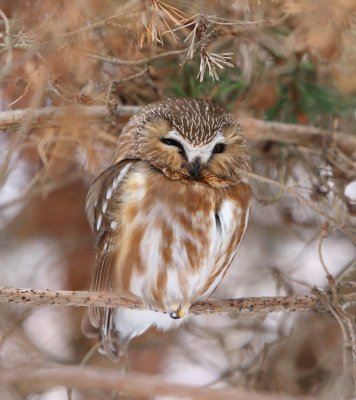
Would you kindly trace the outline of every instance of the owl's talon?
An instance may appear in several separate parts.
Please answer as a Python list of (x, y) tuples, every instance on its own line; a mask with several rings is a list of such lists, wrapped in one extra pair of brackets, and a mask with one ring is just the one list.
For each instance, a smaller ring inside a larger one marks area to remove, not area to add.
[(180, 306), (175, 311), (170, 313), (170, 317), (173, 319), (179, 319), (183, 317), (187, 314), (187, 310), (184, 306), (184, 308)]
[(170, 313), (170, 317), (173, 319), (179, 319), (182, 317), (180, 315), (175, 312), (171, 312), (173, 313)]

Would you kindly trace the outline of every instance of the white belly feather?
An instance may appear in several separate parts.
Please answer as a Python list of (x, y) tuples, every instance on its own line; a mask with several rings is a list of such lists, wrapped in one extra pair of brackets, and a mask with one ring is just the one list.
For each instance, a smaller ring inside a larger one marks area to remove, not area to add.
[[(164, 330), (179, 326), (183, 319), (174, 320), (169, 316), (170, 306), (178, 304), (183, 298), (179, 281), (179, 273), (189, 268), (189, 258), (187, 252), (187, 248), (182, 245), (184, 239), (191, 239), (198, 246), (203, 246), (180, 224), (179, 220), (172, 218), (172, 213), (166, 204), (158, 200), (146, 213), (140, 211), (131, 225), (124, 228), (133, 230), (136, 224), (145, 224), (145, 232), (140, 245), (141, 257), (145, 264), (143, 275), (132, 279), (130, 287), (131, 293), (142, 299), (150, 306), (151, 302), (149, 288), (153, 285), (159, 272), (163, 268), (167, 268), (167, 281), (164, 302), (168, 313), (164, 314), (159, 312), (121, 309), (116, 311), (114, 317), (114, 326), (121, 339), (130, 339), (143, 333), (151, 326)], [(239, 204), (231, 200), (226, 200), (222, 203), (217, 217), (213, 209), (209, 214), (210, 223), (207, 224), (206, 217), (203, 212), (198, 211), (193, 215), (187, 215), (194, 227), (207, 227), (208, 248), (202, 249), (206, 254), (195, 274), (190, 272), (189, 279), (188, 298), (197, 300), (208, 297), (218, 284), (223, 276), (225, 269), (218, 275), (214, 283), (203, 295), (197, 296), (204, 286), (209, 276), (215, 271), (230, 263), (237, 250), (237, 246), (231, 253), (227, 263), (224, 256), (233, 236), (242, 224), (247, 225), (247, 216), (243, 222)], [(168, 267), (164, 265), (159, 251), (162, 240), (162, 233), (157, 222), (157, 218), (163, 218), (165, 223), (173, 231), (172, 254), (172, 264)], [(125, 195), (125, 201), (141, 202), (147, 188), (142, 175), (137, 172), (133, 175), (138, 175), (135, 182), (143, 185), (135, 192), (135, 198), (130, 198)], [(188, 209), (180, 208), (177, 213), (188, 213)]]

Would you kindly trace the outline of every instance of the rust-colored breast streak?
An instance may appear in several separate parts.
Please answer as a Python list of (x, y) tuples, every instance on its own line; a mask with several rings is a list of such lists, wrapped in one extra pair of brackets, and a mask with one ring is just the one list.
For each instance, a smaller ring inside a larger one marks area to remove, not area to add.
[[(130, 176), (123, 185), (114, 218), (119, 220), (115, 246), (118, 254), (115, 263), (115, 286), (117, 290), (129, 292), (142, 298), (148, 305), (169, 309), (173, 303), (188, 305), (194, 300), (210, 293), (217, 285), (231, 261), (246, 228), (247, 211), (250, 199), (249, 187), (243, 183), (227, 189), (216, 189), (200, 183), (192, 183), (188, 184), (168, 179), (142, 162), (137, 162), (130, 172)], [(217, 224), (217, 217), (221, 219), (221, 226)]]

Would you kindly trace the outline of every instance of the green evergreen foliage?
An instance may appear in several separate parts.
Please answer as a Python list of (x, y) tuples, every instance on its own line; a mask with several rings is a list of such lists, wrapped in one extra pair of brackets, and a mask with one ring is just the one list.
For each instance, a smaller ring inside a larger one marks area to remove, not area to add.
[(182, 97), (194, 97), (207, 98), (220, 104), (225, 108), (230, 111), (233, 109), (234, 104), (239, 97), (243, 95), (248, 86), (244, 81), (242, 81), (237, 71), (230, 68), (227, 68), (222, 71), (220, 75), (218, 85), (210, 76), (206, 76), (203, 82), (199, 82), (196, 78), (199, 70), (199, 63), (192, 63), (184, 65), (184, 68), (180, 69), (175, 78), (171, 82), (166, 92), (167, 96)]
[(356, 96), (346, 96), (329, 86), (318, 82), (313, 64), (309, 62), (301, 62), (293, 72), (278, 83), (278, 99), (274, 105), (265, 114), (267, 120), (275, 120), (292, 123), (298, 122), (298, 116), (305, 116), (310, 123), (319, 123), (324, 115), (328, 115), (344, 117), (351, 115), (355, 108), (356, 104)]

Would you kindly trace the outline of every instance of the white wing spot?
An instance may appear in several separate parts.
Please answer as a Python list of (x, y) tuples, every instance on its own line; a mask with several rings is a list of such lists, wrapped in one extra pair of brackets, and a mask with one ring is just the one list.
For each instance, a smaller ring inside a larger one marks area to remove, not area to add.
[(109, 200), (111, 197), (113, 192), (113, 188), (111, 187), (109, 187), (106, 192), (106, 197), (105, 195), (106, 200)]
[(103, 217), (104, 216), (100, 213), (96, 222), (96, 229), (98, 232), (100, 228), (102, 223)]
[[(131, 166), (132, 164), (131, 162), (124, 167), (113, 181), (112, 185), (112, 189), (115, 190), (120, 182), (124, 177)], [(111, 195), (110, 196), (111, 198)]]
[(108, 203), (108, 202), (109, 201), (105, 200), (102, 205), (102, 210), (103, 214), (105, 214), (107, 209)]
[(119, 224), (115, 221), (112, 221), (110, 225), (110, 226), (112, 230), (116, 230), (116, 229), (118, 225)]
[(112, 184), (113, 189), (116, 189), (119, 183), (121, 177), (120, 176), (119, 174), (114, 180)]

